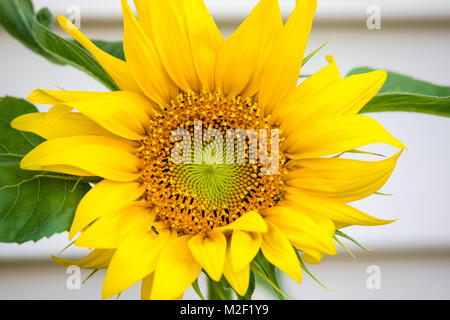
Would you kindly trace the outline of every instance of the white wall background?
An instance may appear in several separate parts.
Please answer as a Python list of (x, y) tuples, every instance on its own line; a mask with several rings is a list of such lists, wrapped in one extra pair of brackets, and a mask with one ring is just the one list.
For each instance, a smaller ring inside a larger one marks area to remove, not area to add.
[[(392, 177), (381, 191), (395, 194), (390, 197), (374, 196), (354, 204), (359, 208), (382, 218), (399, 218), (397, 222), (387, 226), (374, 228), (352, 227), (347, 232), (372, 249), (374, 253), (368, 254), (349, 244), (359, 258), (355, 261), (343, 251), (334, 257), (327, 257), (320, 266), (312, 266), (312, 270), (333, 292), (329, 293), (311, 281), (306, 274), (300, 286), (286, 280), (285, 287), (291, 296), (302, 299), (315, 298), (333, 299), (358, 298), (366, 299), (417, 298), (450, 299), (450, 233), (448, 229), (450, 222), (449, 198), (450, 182), (449, 155), (450, 119), (432, 116), (403, 113), (385, 113), (372, 115), (409, 148), (403, 155)], [(333, 54), (343, 74), (357, 66), (371, 66), (404, 73), (443, 85), (450, 86), (448, 55), (450, 51), (450, 0), (373, 0), (319, 0), (319, 5), (307, 51), (312, 51), (335, 34), (335, 39), (304, 67), (303, 74), (310, 74), (325, 65), (324, 54)], [(67, 233), (33, 243), (27, 243), (20, 246), (13, 244), (0, 244), (0, 298), (83, 299), (99, 298), (102, 278), (101, 273), (95, 274), (80, 291), (70, 291), (65, 287), (66, 270), (50, 261), (49, 256), (55, 254), (67, 244)], [(70, 67), (55, 66), (32, 53), (0, 29), (0, 96), (7, 95), (26, 97), (34, 88), (53, 88), (57, 85), (69, 90), (106, 90), (88, 76)], [(93, 1), (49, 0), (34, 0), (36, 7), (47, 6), (55, 13), (66, 14), (68, 6), (75, 4), (80, 6), (82, 15), (82, 31), (93, 38), (119, 40), (122, 34), (120, 1), (102, 0)], [(257, 1), (221, 0), (205, 0), (225, 35), (229, 35)], [(382, 30), (368, 30), (366, 26), (367, 8), (375, 3), (382, 9)], [(374, 264), (380, 266), (382, 274), (382, 289), (370, 290), (366, 288), (367, 267)], [(280, 0), (283, 12), (286, 16), (293, 7), (294, 0)], [(134, 288), (121, 296), (125, 298), (137, 298), (139, 288)], [(81, 249), (71, 249), (67, 255), (79, 256)], [(260, 298), (269, 297), (263, 290), (255, 296)], [(375, 145), (375, 150), (392, 151)], [(186, 297), (195, 298), (190, 290)]]

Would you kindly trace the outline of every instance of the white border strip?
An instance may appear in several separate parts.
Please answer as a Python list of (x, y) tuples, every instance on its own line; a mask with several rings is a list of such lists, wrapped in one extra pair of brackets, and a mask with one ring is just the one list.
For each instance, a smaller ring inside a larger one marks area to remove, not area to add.
[[(367, 19), (367, 8), (373, 5), (379, 6), (381, 10), (382, 19), (391, 20), (446, 20), (450, 21), (450, 1), (446, 0), (318, 0), (318, 7), (316, 15), (316, 20), (320, 22), (329, 20), (336, 21), (363, 21)], [(120, 0), (60, 0), (56, 1), (52, 0), (32, 0), (36, 8), (47, 7), (55, 14), (59, 14), (68, 15), (67, 11), (69, 7), (75, 5), (80, 7), (83, 20), (122, 20)], [(259, 0), (204, 0), (213, 16), (218, 20), (243, 20)], [(280, 6), (285, 17), (289, 15), (295, 4), (295, 0), (279, 0)], [(132, 6), (132, 0), (128, 1)]]

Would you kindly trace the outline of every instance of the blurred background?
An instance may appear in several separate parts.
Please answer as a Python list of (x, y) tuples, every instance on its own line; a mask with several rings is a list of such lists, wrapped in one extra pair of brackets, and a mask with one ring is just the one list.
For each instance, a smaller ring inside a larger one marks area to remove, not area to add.
[[(295, 299), (450, 299), (450, 216), (449, 201), (450, 179), (449, 156), (450, 119), (429, 115), (405, 113), (371, 114), (408, 147), (408, 151), (404, 152), (392, 177), (380, 191), (393, 196), (373, 195), (367, 199), (354, 203), (355, 207), (381, 218), (399, 220), (391, 225), (373, 228), (353, 227), (343, 230), (374, 251), (367, 253), (348, 241), (344, 243), (358, 256), (356, 261), (345, 250), (340, 250), (337, 256), (325, 257), (320, 266), (309, 266), (312, 273), (331, 290), (326, 291), (305, 274), (301, 285), (281, 277), (282, 288)], [(325, 66), (325, 54), (333, 54), (343, 75), (356, 66), (367, 66), (395, 71), (438, 84), (450, 86), (450, 1), (446, 0), (318, 0), (318, 8), (307, 50), (311, 52), (333, 36), (336, 37), (303, 68), (302, 74), (310, 74)], [(99, 299), (104, 273), (99, 271), (78, 290), (69, 290), (66, 285), (67, 278), (66, 269), (52, 262), (50, 256), (56, 254), (69, 243), (66, 232), (35, 243), (15, 244), (0, 244), (0, 299)], [(73, 68), (56, 66), (31, 52), (0, 28), (0, 96), (26, 97), (34, 88), (53, 89), (57, 86), (69, 90), (107, 90), (92, 78)], [(58, 0), (33, 0), (36, 10), (46, 5), (55, 14), (72, 15), (75, 5), (81, 12), (81, 30), (92, 39), (122, 40), (122, 19), (119, 0)], [(256, 5), (257, 0), (205, 0), (207, 5), (226, 38)], [(295, 5), (295, 0), (279, 0), (283, 14), (286, 18)], [(139, 297), (139, 284), (122, 294), (121, 299), (134, 299)], [(78, 258), (86, 252), (72, 247), (62, 256)], [(370, 17), (380, 12), (381, 28), (372, 28)], [(269, 292), (262, 289), (255, 292), (254, 299), (273, 298)], [(393, 150), (380, 146), (374, 146), (373, 150), (391, 154)], [(197, 299), (195, 293), (189, 288), (184, 298)], [(373, 286), (373, 275), (379, 275), (379, 285)], [(89, 271), (83, 271), (83, 278), (88, 275)]]

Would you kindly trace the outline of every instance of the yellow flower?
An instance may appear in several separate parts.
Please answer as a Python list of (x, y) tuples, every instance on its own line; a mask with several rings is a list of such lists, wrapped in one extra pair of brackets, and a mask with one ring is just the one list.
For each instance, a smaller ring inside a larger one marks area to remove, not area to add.
[[(367, 197), (382, 187), (392, 172), (400, 153), (385, 160), (374, 162), (327, 157), (373, 143), (386, 143), (404, 150), (403, 144), (391, 135), (374, 119), (356, 114), (380, 89), (386, 78), (386, 71), (376, 71), (342, 79), (333, 57), (327, 56), (328, 65), (296, 86), (316, 6), (316, 0), (298, 0), (295, 8), (284, 25), (277, 0), (262, 0), (239, 27), (225, 42), (202, 0), (135, 1), (139, 21), (135, 18), (127, 2), (123, 0), (125, 62), (102, 51), (62, 16), (58, 17), (59, 24), (94, 56), (121, 89), (115, 92), (93, 92), (36, 90), (29, 95), (30, 102), (54, 105), (49, 112), (23, 115), (12, 122), (15, 128), (36, 133), (47, 140), (25, 156), (21, 163), (22, 169), (51, 171), (82, 176), (98, 176), (104, 179), (88, 192), (78, 206), (70, 232), (70, 239), (80, 232), (75, 245), (95, 249), (80, 262), (54, 258), (61, 264), (74, 264), (91, 269), (108, 268), (101, 295), (108, 298), (125, 290), (142, 279), (142, 299), (178, 299), (204, 269), (212, 280), (219, 281), (223, 275), (238, 294), (245, 295), (249, 282), (249, 265), (260, 249), (266, 259), (296, 281), (301, 282), (301, 266), (294, 250), (299, 250), (308, 263), (319, 263), (325, 254), (333, 255), (337, 252), (333, 239), (336, 229), (352, 225), (382, 225), (391, 221), (374, 218), (346, 204)], [(228, 129), (280, 129), (280, 152), (276, 153), (279, 166), (275, 174), (261, 175), (262, 164), (220, 164), (214, 163), (176, 164), (170, 157), (175, 144), (170, 135), (179, 128), (196, 131), (195, 121), (201, 121), (204, 130), (215, 128), (224, 133)]]

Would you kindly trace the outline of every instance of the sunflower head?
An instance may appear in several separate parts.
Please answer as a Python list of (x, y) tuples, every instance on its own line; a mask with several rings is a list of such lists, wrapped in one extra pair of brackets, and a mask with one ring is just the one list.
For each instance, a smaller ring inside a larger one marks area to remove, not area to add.
[[(146, 163), (142, 175), (142, 181), (146, 188), (144, 196), (149, 205), (154, 206), (157, 218), (169, 224), (171, 228), (183, 234), (194, 234), (211, 231), (216, 227), (224, 226), (233, 222), (248, 211), (268, 208), (276, 205), (284, 192), (284, 185), (281, 172), (287, 172), (283, 167), (270, 175), (265, 175), (263, 170), (266, 166), (257, 159), (258, 151), (267, 146), (267, 138), (260, 144), (257, 133), (272, 129), (268, 117), (264, 118), (253, 98), (227, 97), (219, 91), (213, 93), (204, 91), (199, 94), (192, 92), (180, 94), (158, 113), (150, 128), (148, 137), (141, 141), (138, 156)], [(183, 154), (181, 163), (174, 161), (172, 154), (177, 151), (176, 145), (180, 146)], [(176, 132), (181, 132), (182, 141), (173, 140)], [(284, 157), (278, 153), (277, 160), (284, 164)]]
[(80, 262), (54, 258), (61, 264), (95, 269), (108, 268), (102, 292), (103, 297), (108, 298), (142, 280), (142, 299), (179, 299), (203, 270), (212, 281), (220, 281), (223, 276), (239, 296), (246, 295), (251, 274), (272, 264), (297, 281), (301, 281), (301, 260), (318, 264), (325, 254), (337, 254), (333, 238), (337, 229), (353, 225), (381, 225), (392, 221), (374, 218), (346, 204), (370, 196), (383, 186), (392, 172), (400, 153), (381, 161), (360, 161), (341, 158), (340, 154), (374, 143), (386, 143), (404, 150), (403, 144), (391, 135), (374, 119), (356, 114), (378, 92), (387, 77), (384, 70), (342, 78), (333, 57), (327, 56), (327, 66), (302, 82), (298, 81), (316, 4), (316, 0), (298, 0), (288, 20), (284, 24), (277, 0), (261, 0), (246, 19), (228, 39), (224, 40), (202, 0), (135, 1), (138, 14), (137, 20), (127, 2), (123, 0), (125, 62), (101, 50), (62, 16), (58, 18), (60, 25), (93, 55), (116, 83), (119, 91), (103, 92), (36, 90), (28, 97), (31, 102), (54, 105), (48, 113), (27, 114), (16, 119), (12, 124), (17, 129), (34, 132), (48, 140), (27, 154), (21, 163), (23, 169), (51, 171), (80, 176), (93, 176), (102, 178), (85, 196), (78, 206), (69, 235), (78, 246), (95, 249)]

